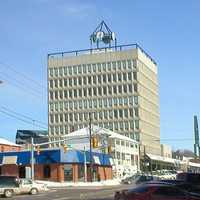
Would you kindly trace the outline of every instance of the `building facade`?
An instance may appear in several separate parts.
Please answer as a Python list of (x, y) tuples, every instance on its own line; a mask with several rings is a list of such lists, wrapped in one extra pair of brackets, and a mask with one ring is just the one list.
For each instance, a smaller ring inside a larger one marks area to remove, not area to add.
[[(26, 147), (28, 148), (31, 143), (31, 138), (33, 138), (33, 139), (34, 144), (36, 144), (48, 142), (48, 131), (42, 130), (17, 130), (16, 137), (16, 144), (23, 145), (26, 149)], [(48, 146), (49, 145), (44, 145), (43, 148), (47, 148)]]
[[(62, 148), (60, 149), (50, 149), (42, 150), (39, 155), (35, 151), (34, 156), (35, 160), (34, 171), (34, 175), (36, 180), (42, 180), (64, 182), (68, 181), (73, 182), (84, 182), (86, 177), (89, 182), (91, 178), (90, 173), (90, 153), (86, 150), (85, 155), (86, 159), (84, 159), (84, 152), (82, 151), (71, 150), (64, 152)], [(31, 160), (31, 151), (22, 151), (20, 152), (8, 152), (0, 153), (0, 175), (16, 176), (20, 178), (30, 178), (28, 171), (30, 172)], [(112, 159), (109, 155), (105, 154), (96, 153), (92, 153), (92, 160), (93, 166), (92, 175), (93, 181), (98, 181), (112, 179), (112, 167), (111, 163)], [(86, 165), (84, 165), (84, 160), (86, 161)]]
[(106, 48), (84, 50), (62, 53), (48, 54), (48, 61), (49, 117), (49, 138), (51, 141), (60, 139), (63, 135), (88, 126), (89, 120), (89, 113), (91, 113), (92, 123), (111, 130), (120, 134), (136, 140), (140, 142), (141, 150), (155, 154), (160, 154), (160, 125), (159, 102), (157, 71), (157, 66), (153, 59), (147, 54), (137, 45), (125, 45)]
[(7, 140), (3, 138), (0, 138), (0, 152), (4, 152), (15, 151), (19, 151), (23, 148), (21, 146)]
[[(104, 153), (110, 153), (113, 159), (113, 161), (112, 165), (114, 174), (118, 177), (123, 176), (123, 174), (130, 175), (134, 174), (138, 171), (140, 170), (139, 161), (139, 146), (138, 142), (130, 138), (116, 133), (107, 129), (95, 126), (92, 125), (91, 130), (91, 135), (97, 139), (97, 147), (92, 149), (93, 152)], [(64, 138), (66, 139), (66, 143), (73, 147), (75, 149), (84, 150), (89, 150), (90, 148), (89, 131), (89, 126), (85, 128), (81, 129), (65, 135)], [(108, 147), (110, 147), (110, 152), (108, 152)]]

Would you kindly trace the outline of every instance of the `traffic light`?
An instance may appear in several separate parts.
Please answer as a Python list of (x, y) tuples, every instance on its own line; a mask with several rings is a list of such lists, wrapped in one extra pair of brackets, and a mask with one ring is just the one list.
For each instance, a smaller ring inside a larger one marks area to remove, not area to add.
[(68, 149), (66, 148), (68, 148), (66, 144), (64, 145), (63, 146), (64, 153), (66, 153)]
[(111, 154), (112, 152), (112, 148), (110, 144), (108, 147), (108, 153)]
[(40, 146), (36, 146), (37, 155), (40, 155)]
[(98, 139), (95, 137), (93, 137), (91, 143), (92, 141), (92, 147), (94, 148), (98, 148)]

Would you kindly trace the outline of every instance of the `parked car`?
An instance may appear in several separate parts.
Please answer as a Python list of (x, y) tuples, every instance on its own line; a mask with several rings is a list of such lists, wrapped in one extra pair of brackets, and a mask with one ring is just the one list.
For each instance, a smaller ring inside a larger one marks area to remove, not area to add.
[(21, 194), (25, 194), (25, 193), (34, 195), (35, 194), (42, 191), (46, 191), (47, 189), (46, 185), (43, 184), (39, 184), (29, 179), (18, 179), (17, 177), (7, 176), (0, 176), (0, 195), (4, 195), (6, 197), (11, 197), (14, 195)]
[(123, 180), (122, 181), (123, 184), (138, 184), (143, 183), (148, 181), (159, 180), (158, 177), (149, 175), (135, 175), (130, 177), (129, 177)]
[(176, 180), (162, 180), (162, 182), (169, 183), (174, 185), (189, 192), (198, 194), (199, 196), (200, 194), (200, 174), (196, 173), (180, 173), (178, 174), (177, 175)]
[(144, 184), (137, 187), (133, 189), (128, 190), (124, 190), (120, 192), (116, 192), (114, 198), (114, 200), (200, 200), (200, 197), (180, 189), (173, 185), (165, 183), (147, 183), (149, 184)]

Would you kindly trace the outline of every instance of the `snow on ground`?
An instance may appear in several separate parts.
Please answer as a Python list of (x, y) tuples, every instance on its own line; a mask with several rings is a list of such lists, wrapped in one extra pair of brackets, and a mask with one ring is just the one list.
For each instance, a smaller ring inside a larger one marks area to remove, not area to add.
[(97, 182), (75, 182), (77, 183), (73, 182), (62, 182), (64, 183), (56, 182), (46, 181), (36, 180), (37, 183), (42, 183), (46, 185), (48, 187), (77, 187), (84, 186), (82, 187), (87, 186), (87, 187), (89, 186), (93, 187), (100, 186), (111, 186), (118, 185), (120, 184), (120, 180), (118, 179), (112, 179), (114, 180), (109, 180)]

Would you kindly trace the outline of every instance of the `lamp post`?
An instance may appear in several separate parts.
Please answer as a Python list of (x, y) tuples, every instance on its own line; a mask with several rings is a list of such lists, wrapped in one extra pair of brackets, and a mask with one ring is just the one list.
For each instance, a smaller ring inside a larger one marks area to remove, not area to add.
[(90, 180), (92, 183), (93, 173), (92, 166), (93, 168), (92, 163), (92, 130), (90, 129), (92, 129), (91, 125), (92, 121), (91, 117), (91, 113), (89, 113), (89, 133), (90, 147)]

